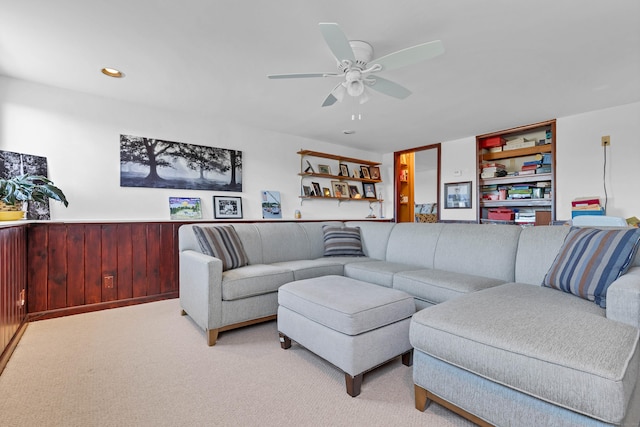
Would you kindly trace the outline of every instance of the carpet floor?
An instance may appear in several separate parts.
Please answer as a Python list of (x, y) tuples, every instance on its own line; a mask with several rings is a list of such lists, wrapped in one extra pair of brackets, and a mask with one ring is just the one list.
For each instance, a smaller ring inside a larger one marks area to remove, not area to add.
[(404, 366), (398, 358), (365, 375), (361, 394), (355, 398), (346, 395), (343, 372), (294, 343), (291, 349), (284, 351), (280, 347), (275, 321), (221, 333), (215, 347), (207, 347), (204, 333), (186, 316), (182, 316), (176, 299), (34, 322), (30, 324), (0, 378), (0, 426), (259, 426), (470, 426), (474, 425), (436, 404), (431, 404), (423, 414), (415, 409), (411, 368)]

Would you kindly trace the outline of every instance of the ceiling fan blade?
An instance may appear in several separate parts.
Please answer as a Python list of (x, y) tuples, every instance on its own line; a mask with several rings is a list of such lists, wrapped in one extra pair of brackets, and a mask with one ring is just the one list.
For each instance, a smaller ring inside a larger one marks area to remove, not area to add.
[(319, 23), (320, 30), (328, 46), (338, 61), (348, 60), (355, 64), (355, 57), (352, 49), (346, 36), (337, 23)]
[(404, 99), (413, 93), (401, 85), (386, 79), (376, 76), (378, 75), (370, 77), (375, 80), (375, 83), (366, 85), (370, 88), (382, 93), (399, 99)]
[(403, 49), (387, 55), (372, 61), (368, 64), (379, 64), (382, 66), (382, 70), (389, 70), (415, 64), (422, 61), (427, 60), (444, 53), (444, 46), (440, 40), (436, 40), (429, 42)]
[(333, 77), (342, 76), (342, 74), (332, 73), (294, 73), (290, 74), (274, 74), (266, 76), (270, 79), (277, 79), (298, 78), (304, 78), (327, 77)]
[(329, 94), (324, 101), (322, 105), (322, 107), (325, 107), (333, 105), (336, 101), (337, 103), (337, 98), (332, 95), (334, 94), (330, 93)]

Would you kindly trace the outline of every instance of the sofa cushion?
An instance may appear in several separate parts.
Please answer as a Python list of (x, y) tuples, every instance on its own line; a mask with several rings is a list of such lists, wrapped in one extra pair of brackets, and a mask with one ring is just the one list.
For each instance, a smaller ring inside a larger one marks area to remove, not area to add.
[(362, 244), (360, 232), (360, 228), (358, 227), (335, 226), (331, 225), (323, 225), (324, 248), (325, 246), (324, 256), (365, 256), (362, 249)]
[(222, 300), (227, 301), (235, 300), (269, 293), (276, 292), (281, 285), (293, 281), (294, 277), (293, 273), (290, 269), (278, 266), (261, 264), (255, 264), (233, 269), (222, 273)]
[(196, 236), (201, 249), (204, 254), (220, 259), (222, 262), (224, 271), (244, 266), (248, 264), (248, 258), (243, 246), (233, 226), (229, 225), (224, 226), (204, 227), (194, 226), (193, 230)]
[(561, 248), (543, 281), (543, 286), (555, 288), (594, 302), (604, 308), (606, 307), (606, 294), (608, 286), (626, 271), (635, 255), (640, 237), (640, 229), (613, 230), (609, 229), (579, 228), (575, 227), (567, 235)]
[(378, 285), (388, 287), (392, 287), (394, 274), (398, 272), (416, 269), (417, 267), (402, 263), (372, 260), (368, 262), (359, 262), (346, 264), (344, 268), (344, 275), (351, 278)]
[(555, 404), (616, 425), (624, 418), (630, 397), (638, 377), (640, 365), (638, 343), (640, 331), (632, 326), (609, 320), (604, 316), (605, 310), (586, 300), (553, 289), (525, 284), (510, 283), (464, 295), (416, 313), (413, 317), (410, 332), (411, 343), (417, 350), (495, 382)]
[(453, 298), (472, 292), (487, 288), (504, 284), (503, 280), (433, 269), (424, 269), (413, 271), (405, 271), (395, 274), (393, 278), (393, 288), (401, 290), (406, 292), (421, 300), (425, 301), (431, 304), (438, 304)]
[(332, 258), (320, 258), (313, 260), (299, 260), (279, 262), (271, 264), (272, 266), (276, 266), (288, 269), (292, 271), (294, 275), (294, 280), (300, 280), (312, 278), (320, 276), (331, 275), (343, 275), (344, 265), (345, 264)]

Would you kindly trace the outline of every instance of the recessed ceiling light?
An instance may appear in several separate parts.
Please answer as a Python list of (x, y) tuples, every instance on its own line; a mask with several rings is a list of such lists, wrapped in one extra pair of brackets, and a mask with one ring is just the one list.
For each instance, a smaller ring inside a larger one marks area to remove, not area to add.
[(343, 130), (343, 133), (346, 135), (354, 134), (357, 132), (354, 130)]
[(101, 69), (101, 72), (109, 77), (120, 78), (124, 77), (124, 73), (118, 70), (113, 68), (106, 67)]

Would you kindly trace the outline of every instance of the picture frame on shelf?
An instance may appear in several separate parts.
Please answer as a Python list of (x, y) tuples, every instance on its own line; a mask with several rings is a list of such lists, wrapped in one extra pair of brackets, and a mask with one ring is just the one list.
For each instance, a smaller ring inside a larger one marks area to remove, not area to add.
[(363, 192), (364, 196), (363, 197), (365, 198), (376, 199), (375, 183), (369, 182), (363, 182), (362, 187), (363, 185)]
[(349, 194), (351, 198), (358, 199), (362, 198), (357, 186), (355, 185), (349, 185)]
[(303, 185), (303, 195), (306, 197), (310, 197), (312, 195), (312, 191), (310, 186)]
[(349, 171), (348, 165), (344, 164), (340, 164), (340, 176), (348, 177), (350, 176)]
[(320, 185), (318, 182), (312, 182), (313, 194), (311, 195), (318, 197), (322, 197), (323, 195)]
[(330, 188), (324, 187), (323, 188), (323, 196), (326, 197), (332, 197)]
[(361, 175), (363, 179), (371, 179), (369, 167), (365, 166), (361, 166), (360, 168), (361, 172)]
[(353, 178), (360, 179), (361, 177), (360, 173), (358, 169), (359, 168), (354, 168), (352, 176)]
[(242, 197), (220, 196), (213, 196), (214, 212), (214, 219), (239, 219), (243, 218), (242, 205)]
[(179, 220), (202, 219), (201, 199), (198, 197), (169, 197), (170, 211), (170, 219), (175, 220)]
[(468, 181), (464, 182), (444, 183), (444, 189), (445, 209), (472, 209), (472, 181)]
[(320, 174), (332, 175), (331, 174), (331, 169), (329, 165), (321, 164), (318, 165), (318, 170)]
[(370, 179), (375, 180), (379, 180), (381, 179), (380, 168), (377, 166), (373, 166), (369, 168), (370, 175)]
[(347, 183), (339, 181), (331, 181), (334, 197), (341, 198), (349, 198), (350, 196), (348, 185)]

